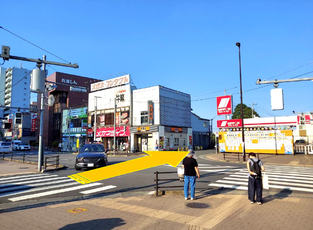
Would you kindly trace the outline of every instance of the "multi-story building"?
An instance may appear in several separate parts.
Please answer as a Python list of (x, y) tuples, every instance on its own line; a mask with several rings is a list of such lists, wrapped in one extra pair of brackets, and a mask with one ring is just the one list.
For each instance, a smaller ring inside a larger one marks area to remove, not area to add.
[(133, 126), (131, 129), (131, 138), (132, 136), (131, 150), (135, 151), (168, 150), (186, 149), (192, 145), (191, 111), (191, 102), (190, 95), (188, 94), (171, 89), (159, 85), (157, 86), (134, 90), (133, 95)]
[(197, 147), (205, 149), (212, 148), (214, 144), (214, 140), (211, 139), (212, 133), (212, 123), (213, 122), (208, 119), (204, 119), (193, 113), (191, 113), (191, 122), (193, 134), (193, 146), (195, 150)]
[[(70, 110), (71, 109), (83, 107), (87, 107), (88, 100), (88, 96), (90, 84), (100, 81), (100, 80), (85, 77), (63, 73), (55, 72), (47, 77), (46, 80), (55, 83), (58, 87), (47, 94), (53, 95), (55, 99), (55, 103), (50, 107), (46, 106), (44, 114), (44, 125), (43, 140), (45, 146), (51, 146), (54, 141), (62, 142), (62, 130), (63, 110), (66, 109)], [(38, 128), (40, 123), (40, 116), (38, 113), (37, 122)], [(41, 101), (38, 98), (37, 101)]]
[[(91, 93), (89, 94), (88, 105), (88, 138), (90, 142), (94, 140), (103, 142), (106, 149), (113, 149), (114, 137), (115, 135), (116, 147), (117, 150), (129, 150), (131, 118), (132, 93), (135, 87), (130, 85), (130, 79), (129, 75), (119, 77), (97, 83), (91, 85)], [(96, 118), (96, 129), (95, 126), (95, 116)], [(96, 130), (96, 137), (94, 134)]]
[(0, 68), (0, 101), (0, 105), (3, 109), (3, 117), (6, 117), (6, 121), (12, 124), (10, 129), (5, 129), (5, 134), (4, 132), (5, 139), (19, 139), (24, 142), (28, 142), (34, 139), (34, 134), (30, 130), (30, 115), (29, 111), (30, 103), (30, 91), (31, 71), (26, 69), (13, 67), (8, 69), (4, 68)]

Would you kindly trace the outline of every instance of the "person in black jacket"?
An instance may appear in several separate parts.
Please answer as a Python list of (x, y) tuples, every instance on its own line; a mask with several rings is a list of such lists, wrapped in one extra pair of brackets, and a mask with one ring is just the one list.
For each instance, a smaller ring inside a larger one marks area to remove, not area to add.
[(255, 153), (251, 153), (249, 154), (249, 158), (247, 161), (247, 168), (249, 173), (248, 188), (248, 200), (249, 198), (251, 204), (253, 204), (255, 201), (255, 197), (256, 195), (256, 200), (259, 205), (263, 204), (262, 203), (262, 177), (259, 178), (253, 170), (253, 164), (258, 164), (261, 170), (264, 171), (265, 171), (264, 165), (263, 165), (262, 161), (257, 158), (256, 157)]
[(199, 172), (198, 165), (197, 161), (193, 158), (195, 153), (192, 149), (187, 150), (189, 151), (188, 155), (184, 158), (183, 162), (184, 172), (184, 190), (185, 200), (187, 200), (189, 195), (189, 183), (190, 185), (190, 194), (191, 200), (194, 200), (195, 198), (195, 192), (196, 176), (196, 174), (198, 178), (200, 178), (200, 174)]

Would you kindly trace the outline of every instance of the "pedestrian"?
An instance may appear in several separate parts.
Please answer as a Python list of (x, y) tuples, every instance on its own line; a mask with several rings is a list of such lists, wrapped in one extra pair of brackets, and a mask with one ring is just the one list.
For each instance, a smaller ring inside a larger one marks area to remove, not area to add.
[[(261, 171), (265, 171), (264, 165), (263, 165), (262, 161), (257, 158), (256, 157), (255, 153), (251, 153), (249, 154), (249, 158), (247, 161), (247, 168), (249, 173), (248, 186), (248, 200), (249, 198), (251, 204), (255, 203), (255, 200), (260, 206), (262, 203), (262, 178)], [(256, 200), (255, 198), (256, 195)]]
[(183, 162), (184, 174), (184, 190), (185, 200), (187, 200), (189, 195), (189, 184), (190, 186), (190, 196), (191, 200), (195, 200), (195, 192), (196, 176), (197, 176), (199, 180), (200, 176), (200, 172), (199, 174), (198, 164), (196, 160), (197, 159), (194, 159), (195, 152), (191, 149), (188, 150), (188, 155), (184, 158)]
[(155, 151), (158, 151), (159, 147), (158, 142), (158, 140), (156, 140), (155, 147)]

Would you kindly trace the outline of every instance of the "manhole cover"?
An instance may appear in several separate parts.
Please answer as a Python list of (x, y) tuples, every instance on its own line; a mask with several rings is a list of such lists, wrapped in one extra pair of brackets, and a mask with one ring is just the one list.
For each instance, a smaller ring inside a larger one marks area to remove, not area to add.
[(28, 169), (30, 167), (21, 167), (18, 169)]
[(185, 206), (192, 208), (207, 208), (210, 206), (208, 204), (202, 203), (197, 203), (191, 202), (193, 203), (189, 203)]

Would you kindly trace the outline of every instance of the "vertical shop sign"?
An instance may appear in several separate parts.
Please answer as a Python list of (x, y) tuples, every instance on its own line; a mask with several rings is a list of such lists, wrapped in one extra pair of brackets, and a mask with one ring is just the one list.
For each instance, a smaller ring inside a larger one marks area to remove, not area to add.
[(152, 101), (148, 101), (148, 105), (149, 117), (149, 123), (152, 124), (153, 124), (154, 114), (154, 109), (153, 102)]
[(119, 120), (120, 122), (120, 118), (119, 114), (121, 113), (117, 112), (116, 115), (115, 121), (116, 125), (119, 125), (120, 124)]
[(36, 122), (37, 114), (36, 113), (32, 113), (31, 118), (31, 131), (35, 131), (36, 129)]

